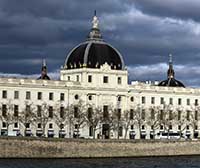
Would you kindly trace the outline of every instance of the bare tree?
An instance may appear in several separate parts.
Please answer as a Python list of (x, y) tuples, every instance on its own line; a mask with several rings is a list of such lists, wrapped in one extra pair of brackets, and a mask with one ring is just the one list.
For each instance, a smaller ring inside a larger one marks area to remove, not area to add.
[(122, 122), (122, 118), (121, 109), (112, 108), (112, 107), (111, 105), (110, 112), (111, 112), (109, 120), (110, 120), (110, 128), (115, 132), (117, 132), (117, 139), (119, 139), (120, 134), (121, 133), (119, 132), (123, 130), (120, 130), (120, 127), (122, 128), (123, 124)]
[(36, 117), (38, 122), (40, 122), (42, 129), (42, 133), (44, 137), (45, 135), (45, 128), (50, 119), (49, 114), (49, 107), (46, 102), (44, 102), (39, 106), (38, 104), (37, 109), (37, 113)]
[(93, 133), (92, 132), (93, 138), (94, 139), (95, 139), (96, 131), (100, 129), (101, 129), (101, 125), (103, 118), (103, 112), (102, 108), (98, 106), (99, 107), (94, 107), (94, 105), (88, 105), (88, 107), (86, 121), (89, 127), (92, 127)]
[(167, 132), (168, 136), (169, 139), (169, 133), (172, 128), (173, 124), (175, 124), (177, 116), (176, 111), (177, 110), (172, 109), (171, 105), (168, 105), (164, 103), (163, 105), (163, 109), (161, 106), (160, 117), (161, 123), (164, 127), (164, 132)]
[(124, 140), (125, 139), (127, 138), (127, 133), (131, 124), (131, 121), (133, 121), (133, 111), (129, 110), (125, 110), (123, 114), (124, 114), (122, 119), (123, 121), (123, 126), (125, 130)]
[(145, 118), (145, 114), (142, 113), (144, 113), (144, 109), (142, 109), (142, 107), (138, 104), (134, 110), (134, 119), (138, 127), (139, 133), (141, 135), (142, 130), (141, 132), (142, 126), (144, 124)]
[(80, 135), (80, 129), (84, 127), (87, 123), (86, 120), (87, 122), (86, 116), (87, 118), (86, 106), (82, 100), (79, 100), (78, 103), (74, 104), (69, 107), (70, 110), (68, 111), (67, 116), (71, 126), (72, 126), (77, 130), (74, 130), (74, 137), (77, 137), (77, 139)]
[(15, 115), (14, 112), (14, 103), (13, 105), (11, 100), (8, 100), (8, 102), (3, 104), (2, 102), (2, 106), (1, 110), (2, 110), (1, 116), (0, 116), (2, 121), (6, 123), (7, 129), (8, 132), (9, 130), (9, 126), (15, 124), (13, 123), (18, 122), (19, 117), (18, 115), (18, 111), (16, 111)]
[(160, 114), (161, 116), (160, 112), (160, 108), (158, 106), (154, 106), (149, 109), (150, 113), (150, 115), (148, 115), (147, 123), (151, 128), (152, 131), (153, 129), (153, 139), (155, 139), (156, 131), (160, 126), (161, 125)]
[(54, 120), (57, 125), (58, 126), (60, 130), (59, 131), (59, 136), (61, 136), (60, 134), (63, 129), (69, 122), (68, 123), (67, 112), (68, 108), (65, 107), (59, 103), (59, 105), (58, 103), (55, 107), (56, 111), (54, 114)]
[(20, 110), (19, 119), (20, 124), (24, 127), (24, 135), (26, 135), (27, 128), (27, 124), (35, 124), (37, 120), (36, 110), (33, 104), (34, 103), (28, 103), (26, 100), (25, 105), (25, 106), (23, 110), (21, 112)]
[(190, 111), (187, 111), (187, 113), (190, 113), (186, 115), (187, 121), (188, 119), (188, 124), (192, 127), (193, 133), (193, 137), (195, 134), (195, 130), (199, 129), (197, 127), (199, 119), (200, 106), (196, 105), (195, 106), (191, 106)]

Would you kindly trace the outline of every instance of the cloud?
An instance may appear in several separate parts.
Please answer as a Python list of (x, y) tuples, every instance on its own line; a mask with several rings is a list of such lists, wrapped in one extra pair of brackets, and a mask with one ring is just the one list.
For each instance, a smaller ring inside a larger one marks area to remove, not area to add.
[[(196, 0), (181, 0), (183, 1), (175, 0), (164, 1), (156, 0), (140, 0), (136, 1), (124, 0), (108, 0), (97, 1), (85, 0), (83, 4), (78, 0), (61, 0), (57, 1), (51, 0), (45, 0), (41, 1), (37, 0), (32, 1), (22, 0), (21, 1), (15, 0), (11, 3), (6, 0), (0, 0), (0, 71), (4, 74), (23, 74), (28, 75), (40, 73), (42, 59), (46, 58), (49, 72), (54, 72), (63, 65), (67, 55), (73, 47), (85, 40), (91, 28), (91, 21), (95, 8), (100, 21), (100, 29), (105, 40), (119, 50), (122, 54), (126, 64), (129, 67), (138, 67), (142, 66), (147, 67), (140, 70), (151, 72), (146, 78), (161, 79), (164, 74), (154, 74), (156, 70), (154, 71), (147, 69), (153, 65), (163, 65), (167, 62), (169, 53), (174, 54), (174, 61), (176, 65), (185, 66), (192, 68), (197, 68), (200, 63), (200, 47), (199, 43), (200, 33), (200, 24), (198, 14), (200, 10), (200, 2)], [(187, 77), (187, 84), (192, 86), (199, 81), (190, 76), (194, 72), (184, 74), (187, 75), (181, 79), (185, 80)], [(139, 79), (142, 77), (134, 74), (130, 78)], [(186, 71), (191, 71), (187, 68)]]
[(199, 22), (200, 20), (198, 16), (200, 7), (200, 3), (199, 0), (189, 0), (191, 1), (185, 0), (170, 0), (166, 1), (154, 0), (140, 0), (138, 1), (134, 1), (134, 5), (140, 10), (147, 14), (151, 15), (155, 15), (159, 16), (166, 17), (180, 18), (185, 20), (190, 19), (194, 20)]

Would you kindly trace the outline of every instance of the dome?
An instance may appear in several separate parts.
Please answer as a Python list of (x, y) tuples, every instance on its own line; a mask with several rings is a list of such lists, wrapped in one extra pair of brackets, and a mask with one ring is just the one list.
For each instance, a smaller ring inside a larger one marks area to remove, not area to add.
[(185, 87), (183, 83), (175, 79), (175, 73), (173, 67), (172, 59), (172, 55), (170, 53), (169, 58), (170, 58), (169, 61), (169, 68), (167, 72), (168, 79), (162, 81), (157, 85), (160, 86), (175, 87)]
[(120, 70), (124, 69), (124, 62), (122, 57), (120, 53), (114, 47), (107, 43), (103, 40), (99, 29), (98, 26), (98, 19), (95, 15), (92, 22), (93, 26), (87, 40), (84, 42), (75, 47), (68, 55), (65, 62), (64, 68), (67, 69), (73, 69), (85, 67), (90, 68), (100, 68), (100, 66), (106, 63), (110, 65), (112, 70), (113, 69)]
[(185, 87), (183, 83), (173, 78), (169, 78), (166, 80), (164, 80), (159, 83), (158, 86), (162, 86), (175, 87)]

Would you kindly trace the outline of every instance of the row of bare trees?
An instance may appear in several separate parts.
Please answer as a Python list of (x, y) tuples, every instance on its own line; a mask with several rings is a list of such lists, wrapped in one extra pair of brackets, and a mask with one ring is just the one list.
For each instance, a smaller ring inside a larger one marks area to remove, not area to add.
[(33, 103), (25, 102), (24, 109), (19, 109), (13, 104), (9, 101), (5, 104), (1, 104), (1, 113), (0, 117), (1, 121), (6, 123), (7, 128), (9, 131), (9, 126), (17, 122), (24, 128), (25, 132), (28, 124), (35, 125), (40, 123), (43, 134), (45, 136), (45, 130), (47, 123), (53, 121), (59, 128), (61, 130), (66, 126), (68, 126), (70, 135), (76, 131), (78, 137), (80, 134), (80, 129), (87, 127), (92, 128), (92, 134), (94, 139), (97, 131), (101, 132), (103, 123), (108, 124), (110, 129), (116, 134), (118, 139), (123, 134), (119, 132), (124, 132), (124, 138), (126, 139), (130, 129), (130, 126), (133, 126), (139, 130), (139, 134), (141, 134), (142, 128), (143, 125), (151, 127), (154, 137), (156, 132), (156, 131), (163, 127), (164, 132), (168, 132), (168, 134), (174, 125), (179, 126), (179, 132), (181, 133), (185, 130), (188, 125), (192, 127), (194, 132), (198, 124), (199, 116), (199, 106), (189, 108), (191, 110), (185, 111), (179, 108), (175, 109), (171, 105), (155, 106), (148, 109), (144, 109), (141, 105), (137, 105), (132, 109), (121, 111), (121, 109), (115, 108), (113, 106), (109, 106), (105, 109), (101, 107), (90, 104), (86, 104), (80, 100), (79, 102), (73, 105), (67, 106), (69, 107), (64, 106), (60, 103), (58, 103), (54, 106), (50, 106), (46, 103), (39, 105), (34, 105)]

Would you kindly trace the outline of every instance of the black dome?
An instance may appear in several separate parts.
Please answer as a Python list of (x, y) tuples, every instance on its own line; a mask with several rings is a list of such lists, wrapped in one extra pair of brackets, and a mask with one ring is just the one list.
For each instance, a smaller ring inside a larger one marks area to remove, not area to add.
[(111, 69), (115, 69), (120, 70), (124, 69), (124, 62), (122, 57), (120, 53), (113, 47), (107, 43), (103, 41), (102, 36), (99, 29), (99, 21), (95, 12), (92, 23), (93, 25), (91, 30), (86, 41), (86, 42), (80, 44), (73, 49), (72, 50), (68, 55), (65, 62), (64, 69), (73, 69), (85, 67), (90, 68), (100, 68), (100, 66), (106, 63), (110, 65)]
[(111, 69), (115, 69), (119, 70), (124, 69), (124, 63), (121, 54), (113, 47), (107, 43), (103, 41), (90, 40), (79, 45), (72, 50), (67, 57), (67, 58), (65, 62), (65, 67), (68, 69), (72, 69), (84, 67), (93, 68), (100, 68), (100, 66), (106, 63), (108, 63), (111, 67)]
[(158, 86), (162, 86), (175, 87), (185, 87), (182, 82), (179, 81), (174, 78), (168, 78), (167, 80), (161, 81), (158, 85)]

